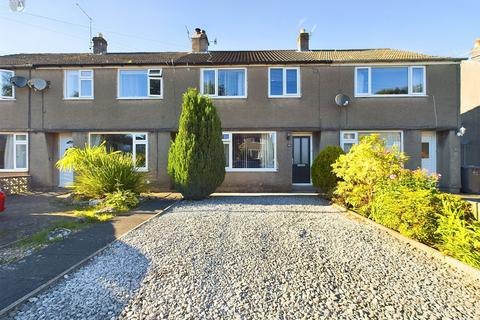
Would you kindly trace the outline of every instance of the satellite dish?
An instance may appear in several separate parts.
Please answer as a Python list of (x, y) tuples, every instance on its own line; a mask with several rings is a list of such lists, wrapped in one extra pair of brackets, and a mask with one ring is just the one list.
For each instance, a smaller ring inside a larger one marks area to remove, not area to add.
[(25, 8), (25, 4), (26, 0), (9, 0), (9, 4), (11, 11), (16, 12), (22, 12)]
[(28, 82), (29, 87), (33, 88), (34, 90), (39, 91), (45, 90), (48, 86), (48, 82), (46, 80), (42, 79), (30, 79)]
[(10, 79), (10, 82), (17, 87), (22, 88), (26, 86), (27, 86), (28, 80), (27, 78), (20, 76), (15, 76)]
[(349, 104), (351, 100), (350, 97), (344, 94), (337, 94), (335, 98), (335, 103), (340, 107), (345, 107)]

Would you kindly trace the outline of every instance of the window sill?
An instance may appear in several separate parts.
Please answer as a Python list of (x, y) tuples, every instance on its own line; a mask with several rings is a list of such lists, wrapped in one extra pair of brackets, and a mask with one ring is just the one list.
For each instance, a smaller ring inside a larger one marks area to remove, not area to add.
[(275, 99), (280, 98), (278, 99), (292, 98), (297, 99), (303, 97), (300, 95), (281, 95), (275, 96), (277, 95), (269, 95), (268, 98), (271, 99)]
[(0, 102), (3, 101), (14, 101), (17, 99), (15, 98), (0, 98)]
[(213, 96), (205, 95), (205, 96), (210, 98), (211, 99), (247, 99), (247, 96)]
[(416, 94), (412, 95), (408, 94), (401, 94), (397, 95), (355, 95), (355, 98), (413, 98), (428, 97), (428, 95), (426, 94)]
[(30, 171), (27, 169), (0, 169), (0, 173), (24, 173)]
[(270, 169), (252, 168), (248, 169), (248, 168), (243, 169), (225, 168), (225, 171), (228, 172), (278, 172), (278, 169)]
[(64, 101), (92, 101), (95, 99), (92, 97), (90, 98), (63, 98)]
[(160, 97), (119, 97), (115, 98), (118, 100), (161, 100), (163, 99), (163, 95), (162, 97), (158, 96)]

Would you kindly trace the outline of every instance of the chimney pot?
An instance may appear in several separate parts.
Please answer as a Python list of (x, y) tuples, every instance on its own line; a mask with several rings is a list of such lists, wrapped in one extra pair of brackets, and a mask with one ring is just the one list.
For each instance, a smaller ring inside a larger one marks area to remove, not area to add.
[(298, 49), (298, 51), (309, 51), (309, 34), (306, 30), (302, 28), (300, 31), (297, 41)]
[(93, 40), (93, 53), (96, 54), (103, 54), (107, 53), (107, 48), (108, 44), (104, 37), (102, 33), (98, 33), (98, 35), (94, 37), (93, 36), (92, 42)]
[(195, 31), (196, 33), (191, 37), (192, 47), (192, 52), (208, 52), (208, 49), (209, 43), (207, 35), (205, 31), (199, 28), (196, 28)]

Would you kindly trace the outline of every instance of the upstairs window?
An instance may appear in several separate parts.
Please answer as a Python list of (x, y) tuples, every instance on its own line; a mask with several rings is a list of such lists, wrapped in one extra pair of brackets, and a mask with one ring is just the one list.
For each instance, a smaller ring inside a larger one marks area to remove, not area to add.
[(202, 69), (201, 78), (201, 94), (213, 97), (232, 98), (246, 98), (246, 69)]
[(300, 72), (299, 68), (269, 68), (269, 97), (300, 97), (300, 78), (299, 76)]
[(424, 66), (413, 66), (409, 67), (357, 67), (355, 70), (355, 96), (397, 96), (420, 95), (426, 95), (426, 88), (425, 84), (426, 80), (425, 70)]
[(13, 71), (5, 70), (0, 70), (0, 99), (13, 99), (14, 97), (14, 88), (11, 82), (10, 81), (13, 76), (14, 76), (14, 72)]
[(65, 76), (64, 95), (65, 99), (93, 99), (93, 70), (65, 70)]
[(122, 70), (119, 70), (118, 79), (119, 84), (118, 89), (118, 94), (119, 98), (130, 99), (155, 98), (163, 98), (163, 84), (162, 69), (149, 69), (143, 70), (126, 69)]

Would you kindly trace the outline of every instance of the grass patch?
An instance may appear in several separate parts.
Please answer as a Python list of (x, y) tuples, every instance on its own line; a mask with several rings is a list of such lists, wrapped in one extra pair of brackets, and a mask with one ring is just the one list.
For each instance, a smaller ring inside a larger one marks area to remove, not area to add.
[(92, 223), (101, 222), (105, 222), (110, 220), (114, 217), (114, 213), (97, 213), (98, 208), (94, 208), (88, 207), (87, 208), (83, 208), (79, 210), (75, 210), (73, 213), (75, 216), (80, 217), (86, 218), (88, 222)]
[(15, 247), (20, 247), (24, 248), (27, 247), (36, 248), (51, 243), (62, 241), (62, 239), (49, 241), (47, 237), (50, 232), (58, 228), (65, 228), (75, 232), (90, 226), (95, 223), (110, 221), (114, 216), (114, 214), (106, 213), (104, 214), (95, 212), (100, 208), (98, 208), (75, 206), (74, 210), (72, 210), (72, 214), (76, 217), (81, 218), (85, 218), (85, 221), (81, 221), (75, 220), (76, 221), (68, 220), (60, 221), (55, 224), (19, 241)]
[(64, 228), (69, 229), (73, 231), (77, 231), (86, 227), (90, 224), (78, 221), (73, 221), (67, 220), (65, 221), (60, 221), (49, 227), (19, 241), (15, 246), (18, 247), (30, 247), (34, 248), (50, 243), (61, 241), (62, 240), (57, 240), (49, 241), (47, 238), (48, 233), (58, 228)]

